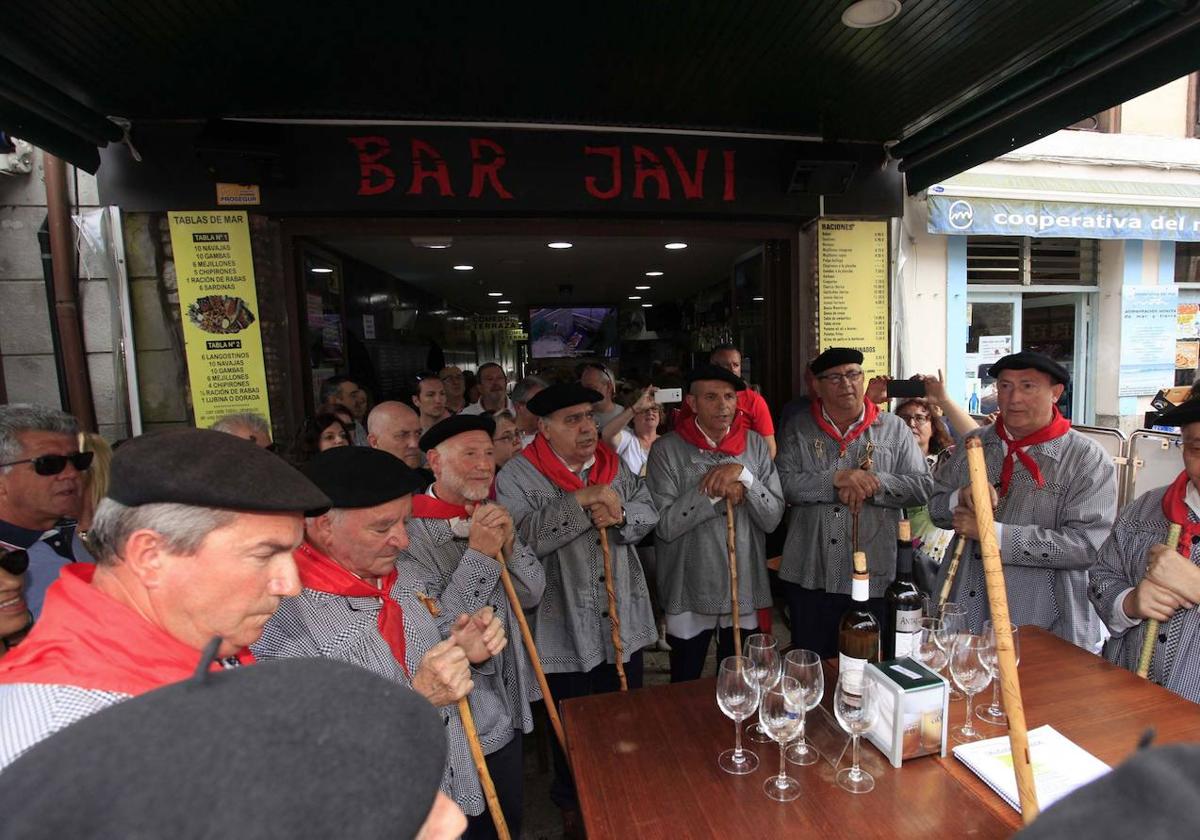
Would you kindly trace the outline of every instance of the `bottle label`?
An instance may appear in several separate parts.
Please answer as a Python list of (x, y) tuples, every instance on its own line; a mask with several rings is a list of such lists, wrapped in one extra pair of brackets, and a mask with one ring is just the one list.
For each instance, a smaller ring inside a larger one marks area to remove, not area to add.
[(897, 633), (913, 634), (920, 630), (923, 613), (923, 609), (915, 609), (911, 610), (897, 610), (895, 614), (896, 618), (896, 629)]
[(851, 657), (843, 653), (839, 653), (839, 673), (844, 674), (854, 670), (863, 671), (867, 664), (868, 660)]

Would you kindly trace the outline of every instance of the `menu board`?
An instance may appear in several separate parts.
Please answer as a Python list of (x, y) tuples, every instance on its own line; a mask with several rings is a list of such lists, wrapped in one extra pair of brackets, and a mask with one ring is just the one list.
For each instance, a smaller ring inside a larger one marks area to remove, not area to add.
[(168, 215), (195, 423), (205, 429), (227, 414), (253, 411), (270, 423), (270, 419), (256, 289), (247, 218), (245, 212), (171, 211)]
[(888, 222), (882, 221), (820, 220), (818, 231), (818, 262), (819, 352), (831, 347), (848, 347), (860, 350), (864, 356), (863, 368), (868, 378), (889, 373), (889, 285)]

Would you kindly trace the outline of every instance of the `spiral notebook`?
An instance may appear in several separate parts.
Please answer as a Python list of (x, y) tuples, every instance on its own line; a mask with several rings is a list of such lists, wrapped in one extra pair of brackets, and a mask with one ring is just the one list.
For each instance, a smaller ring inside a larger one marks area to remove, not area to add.
[[(1048, 725), (1028, 731), (1028, 739), (1039, 808), (1044, 810), (1059, 799), (1108, 772), (1110, 767)], [(1019, 813), (1020, 808), (1009, 738), (1005, 736), (955, 746), (952, 753)]]

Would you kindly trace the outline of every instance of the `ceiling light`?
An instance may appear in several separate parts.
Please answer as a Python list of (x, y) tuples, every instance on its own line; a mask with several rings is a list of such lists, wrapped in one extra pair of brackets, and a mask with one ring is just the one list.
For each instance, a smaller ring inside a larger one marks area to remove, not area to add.
[(627, 298), (630, 300), (641, 300), (643, 296), (637, 295), (632, 295)]
[(842, 23), (848, 27), (858, 29), (875, 27), (889, 22), (898, 16), (902, 10), (900, 0), (858, 0), (844, 10), (841, 17)]
[(332, 273), (334, 269), (326, 267), (315, 267), (310, 269), (311, 273), (325, 274)]
[(457, 271), (470, 271), (474, 269), (474, 265), (463, 264), (458, 265), (454, 265), (453, 269)]
[(665, 248), (669, 250), (680, 250), (684, 249), (688, 247), (687, 243), (681, 242), (672, 242), (665, 244)]
[(644, 308), (649, 308), (653, 306), (653, 304), (651, 303), (643, 303), (642, 306)]
[(513, 302), (510, 300), (500, 300), (499, 299), (498, 304), (503, 305), (509, 305)]
[(509, 310), (505, 309), (498, 309), (497, 312), (499, 314), (508, 314)]
[(487, 293), (489, 297), (501, 297), (505, 294), (500, 291), (492, 291)]
[(452, 246), (452, 237), (446, 236), (429, 236), (427, 237), (419, 236), (410, 237), (410, 242), (416, 247), (432, 249), (446, 249)]
[(751, 299), (756, 302), (760, 302), (764, 300), (764, 297), (760, 296), (756, 296)]
[(664, 272), (660, 271), (646, 271), (644, 276), (651, 277), (656, 277), (663, 276)]
[(635, 290), (641, 291), (650, 290), (652, 286), (648, 285), (636, 285)]
[(552, 249), (561, 250), (569, 249), (573, 247), (573, 243), (563, 241), (549, 242), (546, 246)]

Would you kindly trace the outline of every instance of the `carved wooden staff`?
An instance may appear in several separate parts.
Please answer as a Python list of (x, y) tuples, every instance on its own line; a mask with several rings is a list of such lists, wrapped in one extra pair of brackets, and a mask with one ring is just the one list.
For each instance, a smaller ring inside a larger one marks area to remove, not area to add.
[[(458, 700), (457, 707), (471, 754), (499, 840), (511, 840), (493, 780), (490, 775), (467, 696)], [(434, 598), (418, 592), (417, 596), (433, 617), (440, 616), (441, 609)]]
[(966, 544), (968, 540), (960, 535), (951, 561), (945, 581), (939, 595), (938, 602), (939, 611), (947, 603), (959, 566)]
[[(1148, 619), (1146, 623), (1146, 631), (1138, 662), (1137, 675), (1143, 678), (1148, 678), (1149, 672), (1152, 662), (1156, 637), (1159, 631), (1160, 623), (1157, 619)], [(1171, 523), (1168, 532), (1166, 543), (1173, 550), (1178, 550), (1178, 543), (1182, 527), (1177, 523)]]
[(732, 623), (736, 657), (742, 655), (742, 649), (740, 628), (736, 546), (736, 535), (734, 509), (731, 502), (727, 497), (726, 502), (727, 544), (730, 578), (732, 609)]
[(504, 551), (502, 547), (496, 559), (500, 566), (500, 577), (509, 602), (516, 617), (524, 643), (542, 693), (548, 715), (561, 749), (565, 755), (567, 753), (565, 735), (555, 702), (551, 693), (531, 631), (518, 598), (510, 575)]
[[(858, 467), (869, 473), (873, 465), (873, 458), (874, 446), (873, 441), (867, 441), (865, 448), (865, 453), (863, 458)], [(859, 551), (859, 525), (860, 515), (857, 511), (852, 514), (852, 551), (855, 552)]]
[(613, 580), (611, 553), (608, 541), (606, 528), (598, 528), (603, 558), (603, 564), (611, 630), (611, 636), (615, 654), (615, 663), (621, 691), (628, 691), (627, 681), (623, 661), (623, 645), (620, 633), (620, 623)]
[(975, 516), (996, 643), (996, 649), (1004, 706), (1008, 714), (1010, 743), (1023, 822), (1030, 824), (1039, 813), (1037, 796), (1029, 750), (1027, 729), (1021, 696), (1004, 575), (999, 548), (996, 540), (991, 502), (991, 490), (981, 442), (978, 437), (970, 437), (965, 444)]

